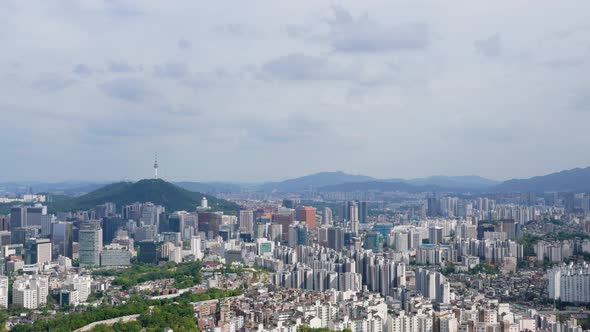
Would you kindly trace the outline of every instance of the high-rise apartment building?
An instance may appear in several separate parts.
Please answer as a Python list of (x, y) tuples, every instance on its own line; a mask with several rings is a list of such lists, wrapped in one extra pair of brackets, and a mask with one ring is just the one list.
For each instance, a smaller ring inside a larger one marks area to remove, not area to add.
[(192, 236), (191, 239), (190, 245), (191, 253), (195, 258), (196, 259), (202, 259), (203, 257), (203, 253), (201, 247), (201, 240), (200, 236), (196, 235), (198, 236)]
[(16, 278), (13, 285), (13, 304), (28, 309), (36, 309), (46, 304), (49, 289), (48, 284), (48, 278), (43, 276), (35, 275), (24, 275)]
[(323, 208), (322, 219), (322, 225), (331, 226), (333, 221), (332, 211), (329, 207), (325, 207)]
[(0, 276), (0, 308), (2, 308), (6, 309), (8, 306), (8, 300), (9, 288), (8, 290), (9, 284), (8, 277), (2, 276)]
[(562, 267), (556, 267), (547, 272), (548, 280), (548, 295), (550, 299), (557, 300), (561, 300), (562, 302), (577, 303), (590, 303), (590, 267), (587, 262), (582, 265), (577, 266), (572, 264)]

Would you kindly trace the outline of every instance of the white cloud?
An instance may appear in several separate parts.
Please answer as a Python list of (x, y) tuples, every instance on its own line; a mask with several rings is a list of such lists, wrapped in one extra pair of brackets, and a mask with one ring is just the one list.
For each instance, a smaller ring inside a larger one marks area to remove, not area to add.
[[(3, 93), (0, 123), (0, 137), (11, 145), (1, 158), (13, 161), (5, 166), (1, 180), (17, 180), (34, 175), (43, 181), (73, 178), (116, 179), (149, 175), (149, 162), (158, 149), (170, 178), (194, 180), (239, 180), (254, 181), (282, 178), (315, 171), (339, 169), (381, 177), (415, 177), (436, 174), (478, 174), (495, 178), (527, 176), (558, 169), (589, 165), (590, 161), (569, 145), (590, 139), (584, 124), (590, 120), (588, 109), (589, 29), (585, 28), (590, 2), (577, 0), (570, 3), (549, 1), (497, 3), (455, 3), (432, 1), (341, 1), (338, 8), (324, 0), (289, 3), (289, 7), (269, 0), (252, 3), (231, 2), (97, 1), (74, 2), (65, 0), (46, 3), (0, 1), (0, 89)], [(294, 151), (306, 151), (313, 162), (302, 164)], [(26, 165), (35, 164), (39, 156), (50, 166), (43, 171)], [(120, 167), (97, 167), (106, 160), (117, 160)], [(68, 153), (48, 153), (47, 142)], [(268, 160), (280, 156), (282, 169)]]

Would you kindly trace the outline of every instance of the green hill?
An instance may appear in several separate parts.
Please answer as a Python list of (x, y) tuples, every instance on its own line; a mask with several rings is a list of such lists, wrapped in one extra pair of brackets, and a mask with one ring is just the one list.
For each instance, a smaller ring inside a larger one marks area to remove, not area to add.
[(168, 212), (180, 210), (194, 211), (197, 205), (199, 205), (202, 197), (206, 197), (213, 211), (223, 211), (226, 213), (236, 214), (240, 207), (234, 203), (197, 192), (193, 192), (179, 187), (173, 184), (160, 179), (146, 179), (135, 182), (121, 182), (108, 185), (82, 196), (72, 198), (64, 196), (51, 196), (51, 201), (48, 205), (50, 212), (86, 210), (107, 202), (112, 202), (116, 204), (118, 209), (123, 205), (130, 204), (136, 202), (151, 202), (155, 204), (164, 206)]

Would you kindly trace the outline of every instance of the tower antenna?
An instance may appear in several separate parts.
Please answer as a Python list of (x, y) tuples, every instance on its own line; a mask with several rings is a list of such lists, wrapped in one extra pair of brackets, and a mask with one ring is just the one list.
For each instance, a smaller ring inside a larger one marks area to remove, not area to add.
[(158, 168), (157, 157), (157, 153), (156, 151), (155, 156), (154, 169), (154, 178), (157, 179), (158, 179)]

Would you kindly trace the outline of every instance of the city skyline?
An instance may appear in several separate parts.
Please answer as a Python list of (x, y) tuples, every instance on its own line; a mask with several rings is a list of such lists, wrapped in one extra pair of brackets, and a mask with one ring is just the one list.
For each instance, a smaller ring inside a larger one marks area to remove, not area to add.
[(330, 169), (381, 177), (415, 178), (437, 174), (475, 174), (494, 179), (521, 178), (590, 165), (590, 158), (573, 146), (590, 138), (585, 126), (588, 120), (588, 31), (585, 14), (589, 2), (579, 1), (554, 3), (549, 1), (492, 3), (388, 2), (301, 2), (286, 8), (273, 2), (238, 3), (153, 2), (115, 2), (109, 1), (33, 3), (7, 1), (0, 3), (0, 38), (5, 46), (0, 58), (0, 88), (5, 92), (0, 107), (0, 133), (5, 161), (0, 180), (82, 180), (92, 174), (95, 180), (150, 177), (154, 151), (158, 151), (162, 176), (175, 179), (255, 182), (279, 180)]

